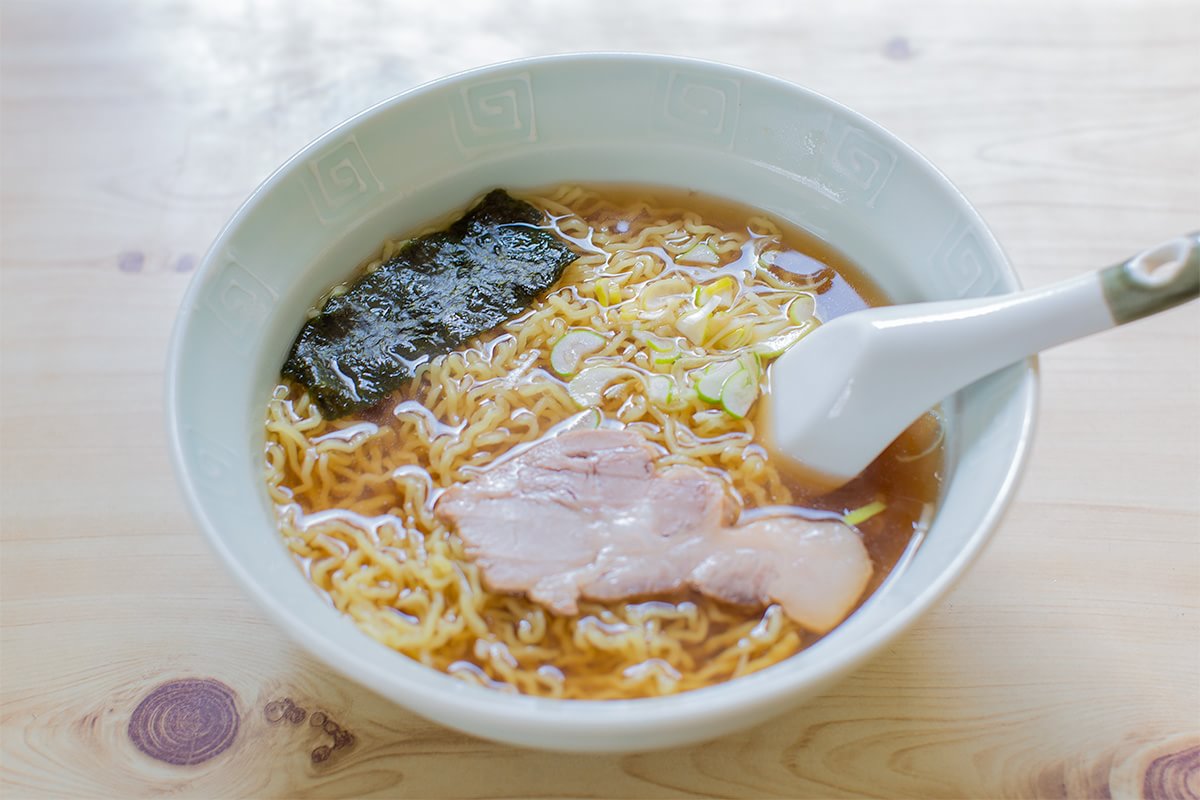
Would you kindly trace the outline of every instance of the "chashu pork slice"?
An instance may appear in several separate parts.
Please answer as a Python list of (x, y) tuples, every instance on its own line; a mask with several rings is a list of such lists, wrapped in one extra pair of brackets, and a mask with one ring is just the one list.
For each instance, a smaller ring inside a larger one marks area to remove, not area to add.
[(858, 534), (839, 520), (818, 521), (789, 516), (762, 519), (720, 532), (707, 556), (692, 570), (691, 585), (703, 594), (737, 604), (748, 605), (778, 602), (793, 620), (810, 630), (824, 634), (839, 624), (856, 605), (873, 572), (872, 563)]
[(578, 597), (607, 600), (681, 589), (694, 563), (695, 532), (720, 528), (733, 518), (735, 508), (720, 482), (692, 467), (673, 467), (658, 475), (653, 464), (657, 454), (640, 435), (623, 431), (595, 430), (566, 433), (539, 444), (465, 484), (450, 487), (439, 500), (434, 513), (459, 533), (469, 557), (478, 562), (490, 590), (527, 593), (533, 600), (561, 614), (576, 614)]
[(670, 592), (691, 586), (712, 597), (740, 604), (779, 602), (790, 617), (811, 630), (825, 632), (843, 619), (857, 602), (872, 572), (871, 562), (856, 532), (838, 521), (814, 521), (793, 517), (770, 518), (735, 527), (737, 508), (719, 478), (687, 465), (656, 470), (656, 451), (638, 434), (622, 430), (571, 431), (537, 444), (469, 482), (449, 488), (438, 501), (434, 514), (458, 533), (469, 556), (479, 564), (485, 584), (493, 591), (523, 593), (555, 613), (577, 614), (579, 598), (609, 601)]

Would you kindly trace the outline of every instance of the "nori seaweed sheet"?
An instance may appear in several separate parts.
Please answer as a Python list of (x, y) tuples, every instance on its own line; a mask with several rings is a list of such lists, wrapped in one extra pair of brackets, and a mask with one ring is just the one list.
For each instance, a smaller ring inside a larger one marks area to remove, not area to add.
[(542, 211), (497, 189), (447, 229), (414, 239), (378, 269), (355, 280), (346, 293), (330, 298), (318, 315), (303, 325), (281, 372), (306, 387), (326, 418), (337, 418), (376, 404), (413, 375), (414, 368), (423, 358), (439, 355), (521, 313), (538, 294), (550, 287), (577, 255), (563, 240), (549, 231), (533, 227), (543, 223)]

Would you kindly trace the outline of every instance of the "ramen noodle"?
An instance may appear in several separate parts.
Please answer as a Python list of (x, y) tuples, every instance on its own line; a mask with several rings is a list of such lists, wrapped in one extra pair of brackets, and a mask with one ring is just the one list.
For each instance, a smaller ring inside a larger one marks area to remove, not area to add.
[[(769, 389), (769, 372), (754, 372), (749, 403), (697, 388), (716, 369), (754, 371), (822, 321), (884, 299), (840, 254), (802, 231), (784, 227), (753, 210), (688, 194), (639, 189), (566, 186), (522, 196), (546, 214), (545, 225), (581, 253), (549, 291), (510, 321), (416, 367), (412, 378), (380, 405), (340, 419), (327, 420), (302, 386), (282, 377), (266, 409), (265, 478), (284, 541), (315, 587), (368, 635), (412, 659), (470, 682), (503, 691), (562, 698), (605, 699), (665, 695), (719, 683), (777, 664), (820, 638), (787, 618), (778, 605), (742, 608), (689, 592), (608, 602), (581, 601), (576, 615), (557, 615), (524, 596), (489, 591), (457, 535), (434, 515), (434, 505), (443, 491), (561, 431), (583, 427), (618, 427), (637, 432), (660, 453), (659, 466), (689, 465), (719, 476), (742, 508), (742, 521), (782, 510), (815, 518), (844, 518), (858, 529), (875, 568), (866, 598), (920, 536), (937, 496), (942, 458), (940, 426), (929, 416), (908, 431), (855, 480), (833, 494), (816, 495), (766, 445), (756, 397)], [(581, 353), (556, 362), (555, 346), (580, 330), (595, 339)], [(388, 241), (364, 269), (370, 271), (391, 258), (407, 240)]]

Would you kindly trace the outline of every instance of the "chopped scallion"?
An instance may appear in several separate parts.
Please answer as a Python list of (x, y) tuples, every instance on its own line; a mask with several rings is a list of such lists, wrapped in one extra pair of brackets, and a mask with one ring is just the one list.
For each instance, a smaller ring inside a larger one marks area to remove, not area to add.
[(886, 504), (880, 501), (876, 501), (859, 508), (848, 512), (844, 515), (842, 519), (845, 524), (853, 527), (859, 525), (882, 512), (886, 509)]
[(604, 347), (605, 339), (600, 333), (589, 329), (572, 329), (559, 338), (552, 347), (550, 355), (551, 368), (561, 377), (570, 377), (578, 371), (580, 362), (584, 357), (600, 350)]

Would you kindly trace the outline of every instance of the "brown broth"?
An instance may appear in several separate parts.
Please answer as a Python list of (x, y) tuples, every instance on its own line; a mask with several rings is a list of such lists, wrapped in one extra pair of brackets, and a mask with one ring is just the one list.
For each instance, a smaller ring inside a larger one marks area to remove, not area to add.
[[(875, 569), (861, 603), (886, 579), (928, 519), (939, 497), (943, 456), (940, 422), (930, 414), (906, 431), (858, 477), (834, 492), (825, 492), (807, 479), (802, 469), (765, 447), (763, 426), (759, 423), (755, 443), (778, 471), (794, 512), (816, 518), (836, 518), (882, 499), (887, 508), (858, 526)], [(772, 220), (781, 230), (784, 249), (771, 266), (772, 275), (813, 292), (817, 317), (824, 321), (860, 308), (887, 303), (881, 291), (836, 248), (801, 229)], [(690, 604), (716, 609), (704, 640), (683, 644), (697, 671), (716, 659), (707, 643), (728, 636), (753, 636), (781, 611), (732, 607), (689, 591), (666, 596), (632, 598), (618, 603), (590, 604), (573, 625), (606, 627), (625, 625), (618, 617), (625, 611)], [(751, 208), (687, 191), (643, 187), (601, 186), (592, 187), (607, 203), (586, 218), (592, 232), (580, 245), (585, 251), (594, 232), (632, 221), (620, 211), (641, 204), (661, 209), (685, 209), (723, 231), (746, 231), (749, 218), (762, 215)], [(369, 458), (384, 471), (395, 469), (388, 460), (388, 448), (401, 449), (413, 429), (393, 411), (428, 406), (428, 385), (408, 385), (372, 411), (330, 424), (320, 435), (346, 439), (376, 426), (378, 445)], [(638, 693), (613, 694), (612, 675), (633, 669), (666, 669), (653, 658), (631, 666), (620, 653), (597, 650), (567, 666), (551, 658), (519, 663), (522, 670), (556, 672), (571, 683), (570, 697), (642, 696)], [(280, 491), (305, 517), (334, 508), (365, 516), (390, 515), (400, 527), (415, 532), (413, 519), (403, 519), (389, 499), (390, 484), (365, 482), (316, 508), (309, 495), (291, 492), (305, 480), (291, 464), (283, 466)], [(437, 669), (461, 674), (485, 685), (498, 685), (472, 640), (459, 637), (433, 652), (408, 653)], [(668, 268), (701, 279), (726, 274), (740, 280), (756, 257), (746, 249), (737, 261), (712, 268), (678, 264), (659, 248)], [(516, 438), (471, 450), (467, 475), (528, 448), (537, 440), (515, 443)], [(462, 433), (465, 420), (444, 419), (427, 409), (419, 411), (430, 431), (453, 438)], [(443, 489), (429, 460), (402, 460), (403, 468), (428, 477), (430, 508)], [(549, 372), (548, 351), (534, 350), (526, 383), (561, 380)], [(490, 362), (497, 343), (510, 334), (497, 329), (465, 345)], [(482, 615), (492, 629), (516, 624), (510, 606), (492, 603)], [(821, 637), (798, 629), (778, 661)], [(742, 519), (778, 512), (777, 505), (746, 502)], [(605, 401), (604, 415), (611, 419), (627, 396), (617, 395)], [(321, 557), (295, 555), (315, 583), (313, 566)], [(554, 291), (565, 289), (577, 295), (570, 268)], [(400, 608), (390, 608), (402, 618), (417, 619)], [(289, 403), (299, 399), (298, 389), (293, 385)], [(534, 313), (533, 308), (514, 322), (519, 324)], [(520, 192), (521, 196), (537, 196), (540, 192)], [(519, 407), (512, 415), (531, 412)], [(350, 547), (345, 541), (329, 547)]]

